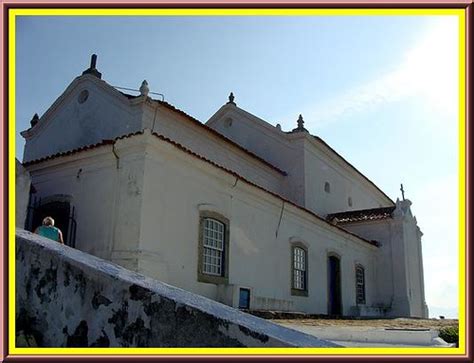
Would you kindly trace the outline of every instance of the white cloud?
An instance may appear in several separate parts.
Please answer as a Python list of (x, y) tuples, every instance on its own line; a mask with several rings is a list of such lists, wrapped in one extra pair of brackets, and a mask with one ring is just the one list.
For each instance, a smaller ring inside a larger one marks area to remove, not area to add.
[(455, 16), (445, 17), (433, 19), (429, 26), (414, 47), (406, 52), (403, 56), (399, 66), (382, 73), (376, 78), (346, 91), (334, 98), (325, 100), (320, 103), (309, 105), (303, 112), (305, 119), (320, 125), (335, 121), (347, 114), (353, 115), (357, 112), (364, 111), (390, 101), (397, 101), (404, 98), (416, 96), (425, 101), (427, 106), (438, 111), (451, 114), (457, 112), (458, 88), (458, 22)]
[[(347, 115), (356, 117), (358, 113), (364, 113), (392, 102), (413, 100), (422, 108), (419, 112), (427, 117), (416, 117), (430, 123), (426, 125), (433, 137), (433, 132), (440, 133), (444, 136), (455, 135), (458, 129), (453, 124), (436, 127), (447, 120), (456, 120), (458, 107), (458, 17), (444, 17), (432, 18), (430, 24), (416, 42), (413, 47), (402, 55), (399, 65), (383, 72), (377, 77), (345, 91), (334, 97), (309, 106), (302, 110), (310, 130), (312, 121), (320, 127), (340, 120)], [(458, 306), (458, 271), (458, 178), (456, 170), (451, 174), (442, 175), (442, 168), (446, 165), (440, 164), (425, 179), (410, 185), (414, 203), (413, 209), (423, 233), (423, 252), (425, 287), (425, 296), (432, 316), (445, 315), (452, 317), (457, 316)], [(453, 146), (457, 139), (443, 137), (443, 144), (436, 147), (437, 157)], [(292, 128), (294, 115), (280, 119), (283, 128)], [(415, 154), (418, 147), (428, 147), (427, 140), (420, 139), (418, 145), (411, 145)], [(298, 114), (299, 110), (291, 113), (290, 115)], [(456, 166), (458, 160), (451, 160)]]

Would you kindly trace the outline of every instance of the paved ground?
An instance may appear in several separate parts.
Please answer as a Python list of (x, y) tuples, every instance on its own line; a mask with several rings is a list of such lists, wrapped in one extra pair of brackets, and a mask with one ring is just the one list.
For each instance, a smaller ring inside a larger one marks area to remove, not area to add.
[(314, 326), (355, 326), (379, 328), (400, 328), (427, 329), (438, 330), (442, 327), (451, 326), (458, 326), (458, 319), (416, 319), (398, 318), (396, 319), (277, 319), (271, 320), (275, 323), (282, 324), (292, 324), (294, 323), (299, 325)]
[(275, 319), (273, 322), (344, 346), (361, 347), (450, 347), (443, 340), (438, 337), (438, 331), (441, 327), (458, 325), (458, 321), (454, 319), (369, 319), (365, 320), (361, 319)]

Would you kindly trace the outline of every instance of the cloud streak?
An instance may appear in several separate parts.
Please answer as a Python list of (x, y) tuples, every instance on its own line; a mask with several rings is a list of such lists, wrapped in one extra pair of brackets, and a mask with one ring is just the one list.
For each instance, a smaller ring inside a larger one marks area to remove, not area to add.
[(367, 111), (385, 103), (399, 100), (409, 97), (420, 97), (430, 107), (440, 112), (452, 114), (457, 112), (458, 86), (458, 44), (457, 39), (458, 23), (456, 17), (442, 17), (432, 21), (415, 45), (402, 56), (402, 60), (397, 67), (380, 74), (376, 79), (369, 80), (365, 83), (343, 92), (334, 98), (325, 100), (319, 103), (309, 105), (303, 111), (306, 120), (322, 125), (337, 121), (346, 115), (353, 115), (360, 112)]

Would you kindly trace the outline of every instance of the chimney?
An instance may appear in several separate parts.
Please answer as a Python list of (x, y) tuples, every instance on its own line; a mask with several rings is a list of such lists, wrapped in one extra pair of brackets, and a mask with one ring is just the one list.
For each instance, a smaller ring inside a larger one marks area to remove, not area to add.
[(83, 72), (82, 75), (89, 74), (101, 79), (102, 74), (96, 69), (97, 57), (97, 55), (96, 54), (92, 54), (91, 58), (90, 67)]

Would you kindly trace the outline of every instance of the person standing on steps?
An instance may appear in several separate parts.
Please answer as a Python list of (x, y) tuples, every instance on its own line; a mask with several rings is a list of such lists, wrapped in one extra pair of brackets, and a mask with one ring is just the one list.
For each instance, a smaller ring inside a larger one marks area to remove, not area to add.
[(56, 227), (54, 227), (54, 223), (55, 223), (53, 218), (49, 216), (48, 216), (43, 219), (42, 224), (42, 225), (37, 228), (34, 232), (35, 233), (42, 236), (58, 242), (62, 244), (64, 244), (63, 237), (62, 233), (60, 229)]

